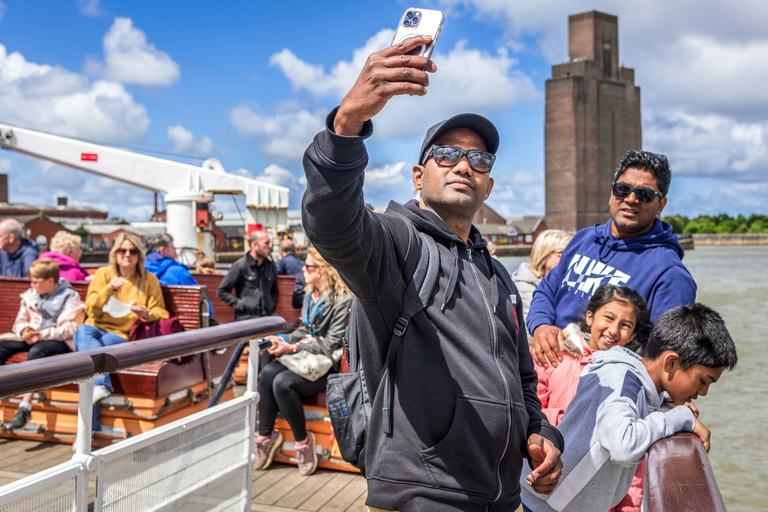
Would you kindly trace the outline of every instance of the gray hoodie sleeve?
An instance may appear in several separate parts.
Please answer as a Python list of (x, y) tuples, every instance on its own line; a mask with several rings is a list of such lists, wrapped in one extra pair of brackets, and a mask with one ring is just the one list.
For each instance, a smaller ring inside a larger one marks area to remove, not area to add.
[(620, 393), (615, 392), (598, 408), (596, 422), (596, 437), (602, 448), (609, 452), (612, 461), (625, 467), (630, 467), (638, 463), (656, 441), (671, 436), (680, 431), (692, 431), (695, 424), (694, 415), (688, 407), (679, 406), (665, 412), (657, 411), (651, 413), (644, 418), (640, 417), (638, 406), (623, 388)]

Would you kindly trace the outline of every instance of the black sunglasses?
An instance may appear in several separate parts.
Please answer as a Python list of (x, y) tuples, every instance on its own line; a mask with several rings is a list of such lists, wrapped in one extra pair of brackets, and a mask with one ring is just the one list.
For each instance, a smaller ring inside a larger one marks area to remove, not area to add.
[(618, 199), (622, 199), (627, 198), (633, 191), (639, 203), (645, 204), (649, 204), (653, 202), (656, 196), (663, 198), (663, 194), (650, 188), (644, 187), (640, 187), (636, 188), (626, 183), (614, 182), (612, 186), (613, 195)]
[(435, 162), (440, 166), (453, 166), (457, 164), (462, 157), (466, 155), (470, 167), (473, 171), (481, 173), (489, 173), (495, 161), (496, 156), (485, 151), (473, 150), (466, 151), (456, 147), (448, 145), (432, 145), (429, 151), (425, 156), (421, 165), (425, 164), (430, 154), (434, 156)]
[(123, 255), (128, 254), (133, 255), (137, 255), (139, 254), (139, 250), (134, 248), (129, 249), (125, 249), (121, 248), (116, 251), (118, 253)]

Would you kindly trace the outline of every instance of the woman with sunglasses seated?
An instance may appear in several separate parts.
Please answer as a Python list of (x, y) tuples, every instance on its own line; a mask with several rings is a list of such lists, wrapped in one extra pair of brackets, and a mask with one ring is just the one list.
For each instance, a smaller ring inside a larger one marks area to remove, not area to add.
[[(131, 234), (123, 233), (116, 238), (109, 255), (109, 266), (99, 268), (89, 286), (85, 302), (86, 320), (76, 331), (74, 337), (75, 350), (79, 351), (113, 345), (128, 341), (129, 333), (136, 321), (150, 322), (169, 318), (169, 314), (165, 307), (162, 291), (157, 277), (144, 269), (145, 254), (140, 239)], [(105, 375), (94, 382), (94, 404), (111, 395), (113, 391), (109, 375)]]
[[(259, 470), (268, 469), (283, 440), (282, 433), (273, 429), (278, 410), (290, 425), (295, 442), (295, 450), (300, 475), (310, 475), (315, 471), (318, 461), (315, 446), (316, 440), (314, 434), (306, 430), (305, 418), (301, 397), (325, 391), (328, 374), (337, 371), (343, 352), (343, 339), (349, 319), (353, 297), (335, 269), (328, 264), (313, 247), (309, 247), (303, 272), (307, 287), (298, 328), (289, 334), (267, 337), (273, 344), (267, 351), (278, 359), (265, 365), (260, 376), (259, 389), (260, 394), (258, 435), (255, 441), (256, 461), (253, 468)], [(300, 374), (300, 370), (307, 370), (285, 358), (293, 354), (312, 359), (314, 354), (325, 356), (330, 367), (323, 366), (324, 373), (319, 368), (310, 374)]]

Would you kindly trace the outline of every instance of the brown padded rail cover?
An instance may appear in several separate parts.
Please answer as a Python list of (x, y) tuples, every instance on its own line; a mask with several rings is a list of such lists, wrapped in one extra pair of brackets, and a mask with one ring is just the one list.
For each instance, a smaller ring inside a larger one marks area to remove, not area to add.
[(669, 438), (662, 439), (652, 446), (648, 454), (644, 506), (645, 512), (725, 512), (725, 507), (703, 444), (696, 435), (688, 433), (681, 433)]
[[(154, 398), (163, 396), (187, 388), (205, 380), (204, 366), (201, 355), (195, 355), (178, 361), (154, 363), (113, 374), (112, 381), (116, 394)], [(185, 331), (193, 330), (200, 327), (201, 297), (205, 295), (205, 288), (192, 286), (162, 286), (166, 308), (170, 314), (180, 319)], [(9, 332), (19, 307), (19, 295), (29, 288), (29, 279), (0, 277), (0, 332)], [(232, 348), (211, 353), (211, 372), (213, 378), (222, 374), (231, 352)], [(87, 292), (88, 282), (73, 282), (72, 286), (84, 300)], [(8, 363), (21, 362), (26, 360), (26, 352), (12, 356)], [(75, 385), (68, 385), (67, 388), (76, 389)]]

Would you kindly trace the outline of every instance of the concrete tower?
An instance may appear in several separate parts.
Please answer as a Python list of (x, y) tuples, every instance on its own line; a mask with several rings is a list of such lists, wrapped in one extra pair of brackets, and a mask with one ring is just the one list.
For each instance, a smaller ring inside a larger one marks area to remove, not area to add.
[(621, 158), (627, 151), (642, 148), (640, 88), (634, 85), (634, 70), (619, 66), (618, 17), (597, 11), (591, 11), (569, 16), (569, 62), (553, 66), (551, 79), (546, 81), (545, 157), (545, 181), (546, 221), (548, 226), (574, 231), (597, 223), (604, 223), (610, 218), (608, 203), (613, 175)]

